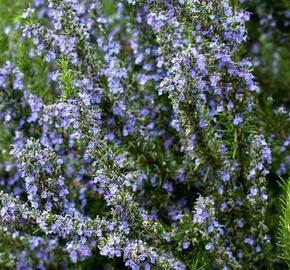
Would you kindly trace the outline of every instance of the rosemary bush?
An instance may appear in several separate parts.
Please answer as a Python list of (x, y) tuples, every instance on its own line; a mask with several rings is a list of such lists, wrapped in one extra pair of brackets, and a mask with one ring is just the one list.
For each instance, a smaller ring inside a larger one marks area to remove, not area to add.
[(284, 269), (290, 259), (289, 205), (290, 189), (287, 180), (290, 167), (289, 68), (290, 6), (288, 0), (273, 4), (269, 1), (215, 0), (57, 0), (12, 1), (0, 0), (0, 199), (0, 269), (180, 269)]

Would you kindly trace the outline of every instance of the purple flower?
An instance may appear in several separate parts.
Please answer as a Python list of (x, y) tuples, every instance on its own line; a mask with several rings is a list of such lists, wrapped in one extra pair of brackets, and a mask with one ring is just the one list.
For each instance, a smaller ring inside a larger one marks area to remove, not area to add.
[(235, 116), (233, 120), (233, 124), (236, 126), (240, 125), (243, 121), (243, 117), (239, 114)]
[(189, 248), (190, 244), (191, 243), (187, 240), (184, 240), (182, 244), (182, 248), (186, 250), (187, 249)]
[(212, 250), (214, 246), (213, 243), (209, 242), (211, 243), (207, 243), (205, 246), (205, 248), (208, 252), (208, 250)]
[(247, 236), (244, 240), (245, 243), (251, 245), (249, 246), (253, 246), (254, 242), (253, 238), (250, 236), (248, 238)]

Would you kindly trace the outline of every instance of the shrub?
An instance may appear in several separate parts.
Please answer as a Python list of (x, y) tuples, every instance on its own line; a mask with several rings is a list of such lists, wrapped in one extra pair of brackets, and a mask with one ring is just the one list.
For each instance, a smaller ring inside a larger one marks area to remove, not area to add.
[[(288, 98), (281, 97), (279, 81), (289, 73), (285, 67), (289, 63), (281, 59), (288, 49), (283, 35), (262, 32), (263, 27), (276, 28), (272, 17), (263, 18), (269, 6), (258, 1), (188, 0), (155, 1), (133, 0), (111, 1), (42, 0), (32, 3), (18, 2), (14, 19), (3, 17), (1, 38), (0, 79), (1, 156), (0, 229), (0, 264), (3, 269), (135, 269), (279, 269), (284, 266), (277, 249), (278, 203), (278, 176), (286, 177), (289, 172), (289, 113), (287, 109)], [(288, 19), (287, 2), (270, 8), (277, 12), (283, 10), (283, 24), (278, 26), (286, 33)], [(285, 204), (281, 225), (281, 243), (289, 237), (282, 230), (288, 219)], [(271, 43), (276, 63), (264, 55)], [(255, 14), (250, 22), (250, 14), (246, 9)], [(267, 80), (274, 84), (267, 89)], [(255, 46), (261, 46), (261, 51), (254, 50)]]

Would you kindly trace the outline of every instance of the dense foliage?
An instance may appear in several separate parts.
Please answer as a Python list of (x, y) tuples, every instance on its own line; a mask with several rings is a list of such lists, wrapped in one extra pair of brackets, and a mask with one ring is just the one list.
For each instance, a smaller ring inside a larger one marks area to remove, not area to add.
[(290, 184), (287, 180), (290, 169), (290, 42), (290, 1), (238, 0), (54, 0), (15, 1), (0, 0), (0, 254), (0, 269), (192, 269), (284, 269), (290, 259)]

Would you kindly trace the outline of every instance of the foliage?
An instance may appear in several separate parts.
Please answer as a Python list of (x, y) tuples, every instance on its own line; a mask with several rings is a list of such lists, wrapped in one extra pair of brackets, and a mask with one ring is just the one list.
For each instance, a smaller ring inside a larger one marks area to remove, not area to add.
[(282, 256), (287, 262), (287, 263), (289, 267), (290, 249), (289, 245), (290, 235), (289, 229), (290, 227), (290, 223), (289, 225), (290, 219), (290, 182), (289, 180), (287, 181), (283, 181), (281, 185), (281, 186), (283, 190), (283, 196), (281, 196), (282, 206), (282, 213), (280, 221), (279, 234), (280, 238), (279, 239), (279, 244), (282, 250)]

